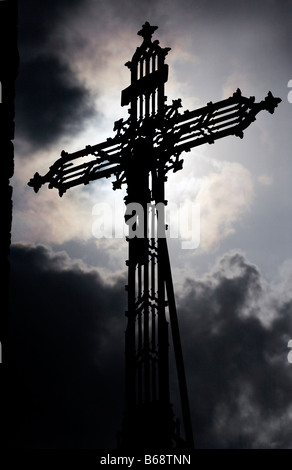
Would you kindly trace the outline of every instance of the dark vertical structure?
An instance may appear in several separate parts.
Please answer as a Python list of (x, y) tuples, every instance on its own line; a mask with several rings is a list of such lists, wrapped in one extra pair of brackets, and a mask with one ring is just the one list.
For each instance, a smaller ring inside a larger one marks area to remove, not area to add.
[[(128, 246), (128, 278), (127, 293), (128, 297), (127, 324), (125, 335), (125, 408), (122, 432), (119, 436), (119, 448), (151, 449), (193, 448), (193, 436), (184, 366), (166, 236), (165, 216), (165, 184), (168, 172), (181, 170), (183, 165), (180, 155), (199, 145), (212, 144), (218, 139), (232, 135), (242, 138), (244, 130), (255, 120), (258, 113), (264, 109), (272, 114), (280, 101), (269, 92), (263, 101), (256, 103), (254, 97), (245, 98), (239, 89), (229, 98), (215, 103), (209, 102), (205, 107), (180, 114), (181, 99), (173, 100), (172, 105), (167, 105), (164, 89), (168, 76), (168, 67), (164, 62), (170, 48), (161, 48), (158, 40), (152, 41), (152, 36), (157, 28), (146, 22), (138, 33), (143, 39), (141, 46), (136, 49), (131, 61), (126, 64), (131, 73), (131, 85), (122, 92), (122, 106), (129, 106), (129, 119), (115, 122), (114, 129), (116, 135), (99, 144), (91, 146), (70, 154), (62, 150), (61, 156), (50, 168), (46, 175), (35, 174), (28, 184), (37, 192), (43, 184), (48, 183), (50, 188), (57, 188), (61, 197), (69, 188), (114, 175), (113, 189), (121, 188), (124, 183), (127, 187), (125, 220), (129, 227)], [(170, 331), (172, 336), (178, 376), (184, 429), (184, 436), (180, 437), (170, 398), (169, 369), (169, 355)], [(91, 154), (91, 159), (81, 160)]]
[(14, 380), (13, 363), (10, 347), (8, 330), (10, 277), (10, 252), (12, 217), (12, 188), (10, 181), (14, 172), (14, 113), (15, 83), (18, 71), (17, 26), (18, 5), (16, 0), (0, 2), (0, 141), (1, 167), (0, 179), (2, 199), (1, 236), (1, 269), (2, 297), (0, 316), (0, 386), (1, 418), (1, 427), (5, 432), (2, 437), (8, 442), (10, 438), (10, 431), (13, 427), (13, 414), (15, 407), (11, 394), (15, 393), (11, 384)]
[[(2, 169), (1, 170), (1, 187), (3, 192), (4, 208), (4, 215), (2, 212), (1, 239), (2, 243), (1, 254), (1, 276), (2, 282), (5, 282), (4, 288), (5, 306), (5, 311), (8, 306), (9, 276), (9, 257), (11, 237), (12, 211), (12, 187), (9, 180), (13, 177), (14, 169), (14, 148), (13, 144), (14, 136), (14, 109), (15, 87), (15, 80), (17, 75), (18, 67), (17, 32), (17, 1), (10, 1), (0, 2), (0, 142)], [(1, 320), (3, 314), (3, 323), (1, 322), (1, 343), (5, 342), (6, 334), (3, 341), (2, 335), (6, 330), (6, 323), (7, 317), (1, 308)]]
[[(126, 64), (131, 72), (131, 85), (122, 92), (122, 105), (130, 105), (131, 126), (133, 130), (132, 162), (126, 172), (128, 194), (126, 198), (127, 209), (126, 220), (134, 221), (135, 232), (139, 236), (128, 238), (129, 247), (128, 272), (128, 302), (126, 338), (126, 398), (124, 424), (120, 440), (121, 447), (150, 448), (170, 448), (176, 446), (180, 438), (174, 417), (170, 400), (169, 371), (169, 317), (173, 332), (173, 341), (178, 368), (187, 446), (193, 447), (193, 439), (188, 397), (172, 281), (166, 241), (164, 213), (164, 207), (166, 203), (164, 186), (167, 179), (164, 165), (152, 165), (153, 154), (154, 120), (165, 121), (165, 96), (164, 85), (168, 77), (168, 67), (164, 60), (170, 48), (161, 48), (158, 41), (151, 42), (152, 34), (157, 28), (146, 23), (138, 34), (143, 37), (143, 43), (136, 51), (131, 61)], [(132, 203), (141, 205), (141, 213), (133, 216), (131, 209)], [(142, 134), (136, 139), (136, 130), (141, 124), (145, 125)]]

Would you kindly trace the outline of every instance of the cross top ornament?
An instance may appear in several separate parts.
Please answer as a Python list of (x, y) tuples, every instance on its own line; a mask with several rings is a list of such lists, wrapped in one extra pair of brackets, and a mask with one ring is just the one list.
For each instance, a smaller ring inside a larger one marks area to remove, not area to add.
[[(126, 263), (128, 267), (128, 282), (126, 289), (128, 298), (127, 325), (125, 336), (125, 408), (122, 431), (119, 435), (118, 446), (122, 448), (149, 449), (190, 448), (194, 446), (191, 416), (175, 300), (166, 236), (166, 229), (164, 209), (167, 202), (165, 198), (165, 184), (168, 172), (181, 170), (183, 166), (182, 154), (201, 144), (214, 144), (217, 139), (233, 135), (243, 139), (244, 130), (253, 122), (260, 111), (265, 110), (272, 114), (281, 100), (268, 93), (264, 100), (256, 102), (254, 97), (244, 97), (238, 88), (231, 97), (215, 103), (211, 101), (200, 109), (181, 111), (182, 106), (181, 99), (175, 99), (168, 105), (164, 90), (168, 77), (168, 66), (164, 61), (171, 48), (162, 48), (157, 40), (152, 41), (152, 36), (158, 28), (146, 22), (138, 33), (144, 40), (126, 64), (131, 73), (131, 83), (121, 93), (121, 106), (128, 106), (129, 118), (115, 121), (113, 130), (116, 134), (100, 144), (90, 145), (74, 153), (61, 152), (61, 156), (42, 177), (38, 172), (28, 183), (36, 192), (46, 183), (52, 188), (57, 188), (61, 197), (69, 188), (104, 178), (113, 177), (113, 190), (119, 189), (125, 184), (127, 188), (125, 221), (132, 229), (132, 236), (127, 237), (129, 257)], [(169, 323), (171, 328), (181, 402), (184, 433), (182, 438), (170, 399), (169, 370)]]
[(151, 40), (153, 33), (159, 28), (156, 26), (152, 26), (148, 23), (150, 22), (145, 22), (145, 23), (142, 27), (142, 28), (137, 34), (141, 36), (147, 41)]

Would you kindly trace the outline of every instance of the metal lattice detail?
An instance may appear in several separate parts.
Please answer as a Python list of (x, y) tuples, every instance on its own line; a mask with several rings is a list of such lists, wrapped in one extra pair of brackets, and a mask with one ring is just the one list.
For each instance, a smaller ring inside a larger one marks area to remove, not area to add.
[[(121, 120), (116, 122), (114, 128), (116, 136), (102, 143), (92, 146), (88, 145), (85, 149), (70, 154), (62, 150), (61, 157), (50, 168), (47, 174), (41, 177), (37, 172), (28, 184), (37, 192), (43, 184), (49, 183), (49, 188), (57, 188), (61, 196), (70, 188), (102, 178), (114, 176), (116, 179), (113, 183), (114, 190), (120, 188), (126, 181), (125, 171), (131, 163), (131, 157), (135, 157), (135, 147), (139, 141), (142, 145), (147, 141), (152, 146), (148, 164), (150, 171), (163, 165), (165, 174), (171, 170), (175, 172), (181, 169), (183, 161), (179, 159), (182, 152), (187, 152), (195, 147), (206, 143), (211, 144), (222, 137), (233, 135), (242, 138), (244, 130), (255, 120), (258, 113), (264, 109), (272, 113), (281, 99), (273, 97), (271, 91), (263, 101), (256, 103), (254, 97), (247, 98), (242, 96), (239, 88), (231, 97), (214, 104), (210, 102), (207, 106), (193, 111), (185, 111), (182, 115), (178, 111), (178, 104), (181, 100), (174, 101), (172, 105), (164, 107), (165, 112), (162, 120), (160, 114), (136, 123), (135, 127), (131, 126), (131, 117), (126, 121)], [(82, 158), (92, 155), (92, 160), (82, 163)]]

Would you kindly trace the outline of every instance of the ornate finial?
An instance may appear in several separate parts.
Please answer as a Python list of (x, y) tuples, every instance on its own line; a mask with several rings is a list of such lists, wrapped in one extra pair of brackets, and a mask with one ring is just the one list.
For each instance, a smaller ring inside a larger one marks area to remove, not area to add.
[(156, 26), (152, 26), (148, 23), (150, 22), (145, 22), (145, 23), (142, 27), (142, 28), (137, 34), (143, 37), (145, 41), (151, 40), (152, 36), (152, 34), (159, 28)]
[(273, 114), (275, 109), (282, 100), (279, 98), (275, 98), (271, 92), (270, 90), (264, 101), (266, 106), (266, 110), (270, 113)]
[(37, 171), (34, 175), (34, 177), (30, 179), (29, 183), (28, 181), (28, 186), (33, 187), (34, 191), (37, 193), (41, 187), (43, 183), (43, 178)]

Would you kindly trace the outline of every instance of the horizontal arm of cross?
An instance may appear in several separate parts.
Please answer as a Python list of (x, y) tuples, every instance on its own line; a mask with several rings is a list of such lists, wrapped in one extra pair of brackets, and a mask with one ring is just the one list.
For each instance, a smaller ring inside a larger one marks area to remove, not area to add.
[(37, 193), (41, 186), (48, 183), (50, 188), (57, 188), (61, 197), (68, 188), (82, 184), (87, 184), (91, 181), (102, 178), (109, 177), (114, 174), (118, 176), (122, 170), (120, 166), (119, 159), (121, 148), (121, 139), (120, 135), (99, 144), (92, 146), (87, 146), (83, 149), (70, 154), (66, 152), (62, 151), (61, 156), (50, 168), (48, 172), (43, 177), (39, 173), (35, 173), (34, 177), (29, 181), (28, 185), (34, 188)]
[(207, 143), (212, 144), (214, 141), (229, 135), (234, 135), (242, 138), (244, 130), (255, 120), (258, 113), (263, 110), (273, 113), (275, 108), (281, 100), (280, 98), (274, 98), (270, 91), (267, 96), (263, 101), (256, 103), (254, 97), (247, 98), (241, 95), (239, 88), (230, 98), (214, 103), (210, 102), (205, 107), (192, 111), (187, 111), (182, 115), (177, 113), (173, 118), (169, 119), (169, 126), (172, 130), (171, 135), (171, 141), (173, 146), (172, 153), (180, 153), (183, 151), (188, 151), (192, 148)]

